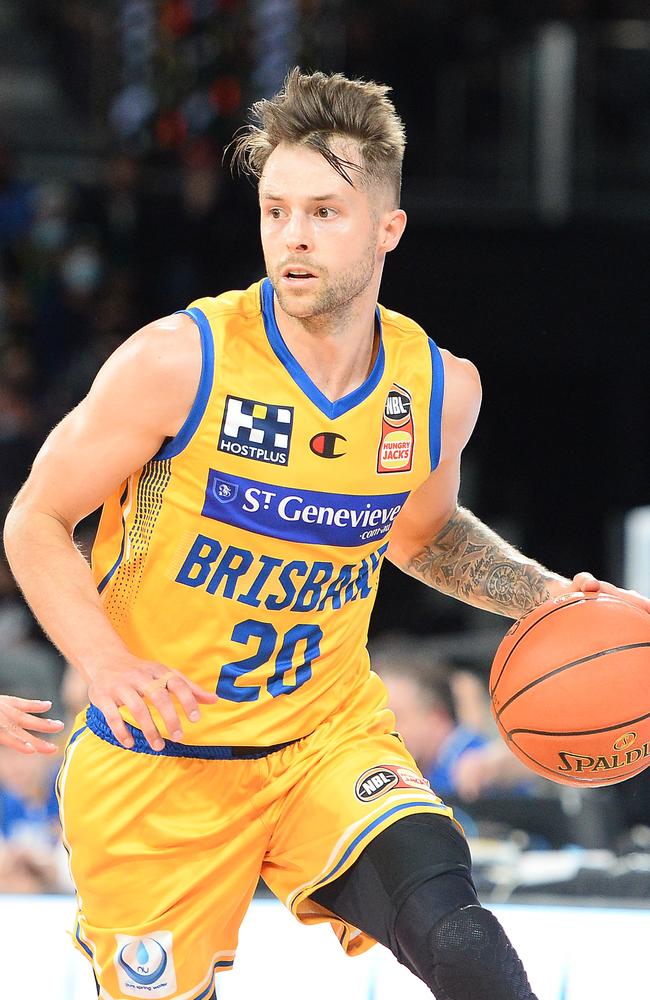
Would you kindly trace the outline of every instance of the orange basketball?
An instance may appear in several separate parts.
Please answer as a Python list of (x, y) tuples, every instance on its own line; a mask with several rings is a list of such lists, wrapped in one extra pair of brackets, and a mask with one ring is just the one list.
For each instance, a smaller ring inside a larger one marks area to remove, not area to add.
[(489, 677), (492, 708), (500, 733), (513, 753), (534, 771), (553, 781), (574, 786), (605, 786), (628, 779), (650, 765), (650, 615), (619, 598), (603, 594), (573, 593), (549, 600), (524, 616), (507, 632), (497, 651)]

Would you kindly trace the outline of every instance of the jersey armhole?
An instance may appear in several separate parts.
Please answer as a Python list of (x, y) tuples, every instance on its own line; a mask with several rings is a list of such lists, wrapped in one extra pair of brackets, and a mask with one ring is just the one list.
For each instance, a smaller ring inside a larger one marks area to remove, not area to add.
[(435, 470), (439, 464), (441, 451), (441, 432), (442, 410), (444, 395), (444, 367), (440, 351), (432, 339), (428, 338), (429, 349), (431, 354), (432, 370), (432, 380), (429, 410), (429, 446), (431, 471)]
[(177, 434), (165, 442), (155, 456), (154, 460), (168, 459), (177, 456), (186, 448), (197, 429), (204, 414), (212, 389), (214, 374), (214, 343), (209, 321), (206, 315), (196, 307), (178, 311), (175, 315), (187, 315), (193, 320), (199, 329), (202, 355), (202, 362), (200, 378), (195, 398), (191, 408), (182, 426)]

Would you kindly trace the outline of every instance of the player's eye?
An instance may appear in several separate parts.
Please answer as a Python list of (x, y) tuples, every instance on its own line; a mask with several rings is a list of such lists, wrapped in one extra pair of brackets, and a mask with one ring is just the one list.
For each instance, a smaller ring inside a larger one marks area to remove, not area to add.
[(334, 216), (334, 210), (325, 206), (319, 206), (316, 212), (318, 218), (323, 219), (330, 218)]
[(268, 211), (269, 216), (273, 219), (279, 219), (282, 213), (280, 207), (271, 207)]

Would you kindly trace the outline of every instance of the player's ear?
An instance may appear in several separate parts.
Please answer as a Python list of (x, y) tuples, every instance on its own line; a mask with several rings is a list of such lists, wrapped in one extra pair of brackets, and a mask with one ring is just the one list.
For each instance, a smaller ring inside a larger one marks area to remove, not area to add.
[(379, 238), (379, 250), (386, 253), (392, 251), (398, 244), (406, 226), (407, 218), (406, 213), (401, 209), (395, 209), (385, 213), (382, 217)]

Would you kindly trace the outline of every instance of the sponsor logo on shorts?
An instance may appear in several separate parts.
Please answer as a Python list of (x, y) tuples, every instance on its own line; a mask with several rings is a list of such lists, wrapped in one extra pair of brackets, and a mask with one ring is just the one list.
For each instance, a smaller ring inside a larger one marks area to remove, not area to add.
[(406, 389), (394, 383), (387, 395), (382, 420), (381, 434), (377, 458), (377, 472), (381, 474), (410, 471), (412, 464), (414, 441), (414, 427), (411, 395)]
[(330, 432), (320, 432), (312, 437), (310, 441), (310, 450), (315, 454), (322, 458), (331, 459), (342, 457), (345, 453), (338, 441), (345, 442), (347, 439), (342, 435)]
[(412, 769), (398, 765), (385, 766), (379, 765), (365, 771), (357, 780), (355, 784), (355, 794), (358, 799), (364, 802), (373, 801), (394, 788), (404, 788), (411, 787), (431, 792), (430, 784), (427, 779)]
[(408, 496), (408, 492), (379, 495), (356, 495), (324, 492), (299, 488), (283, 487), (225, 474), (211, 469), (209, 472), (202, 515), (224, 523), (262, 535), (298, 542), (342, 546), (357, 546), (385, 538)]
[(266, 403), (227, 395), (218, 446), (219, 450), (233, 455), (273, 464), (288, 465), (294, 412), (293, 407)]
[(420, 788), (424, 790), (430, 790), (430, 782), (423, 776), (410, 768), (402, 767), (395, 768), (400, 780), (400, 787), (404, 785), (412, 787)]
[(135, 997), (165, 997), (176, 992), (176, 978), (173, 958), (172, 941), (172, 933), (168, 931), (156, 931), (149, 935), (138, 937), (116, 934), (117, 945), (115, 959), (120, 990), (124, 994)]

